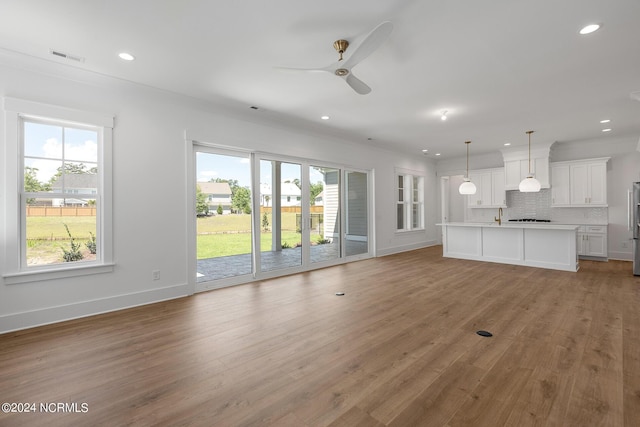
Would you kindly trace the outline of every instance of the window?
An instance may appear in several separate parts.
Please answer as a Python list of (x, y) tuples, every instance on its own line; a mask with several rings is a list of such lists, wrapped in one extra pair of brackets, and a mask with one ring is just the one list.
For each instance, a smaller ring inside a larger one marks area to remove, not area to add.
[(109, 271), (112, 260), (111, 247), (111, 139), (113, 118), (5, 97), (6, 138), (7, 150), (4, 184), (7, 194), (17, 194), (7, 200), (9, 214), (5, 225), (8, 238), (5, 247), (5, 281), (11, 283)]
[(410, 172), (403, 170), (396, 170), (396, 205), (397, 225), (396, 229), (399, 231), (406, 231), (424, 228), (424, 176), (414, 172)]

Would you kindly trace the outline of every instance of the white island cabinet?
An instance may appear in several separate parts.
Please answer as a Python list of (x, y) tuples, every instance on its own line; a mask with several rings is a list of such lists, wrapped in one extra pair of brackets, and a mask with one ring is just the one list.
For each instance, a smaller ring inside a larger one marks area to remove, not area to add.
[(542, 223), (504, 223), (500, 226), (496, 223), (444, 223), (436, 225), (443, 226), (443, 256), (447, 257), (527, 266), (576, 272), (579, 267), (577, 247), (577, 232), (578, 226)]

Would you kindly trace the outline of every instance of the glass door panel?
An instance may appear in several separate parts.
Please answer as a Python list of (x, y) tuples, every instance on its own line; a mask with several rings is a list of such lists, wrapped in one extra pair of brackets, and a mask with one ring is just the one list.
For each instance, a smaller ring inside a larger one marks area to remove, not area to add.
[(281, 161), (260, 159), (259, 173), (260, 181), (260, 271), (264, 272), (282, 269), (298, 267), (302, 266), (302, 205), (301, 176), (302, 168), (300, 164), (290, 163)]
[(309, 166), (310, 213), (309, 224), (310, 232), (309, 236), (310, 252), (310, 262), (314, 263), (335, 260), (341, 258), (341, 220), (340, 203), (341, 189), (340, 169), (314, 166)]
[(251, 165), (248, 157), (217, 154), (202, 148), (202, 151), (196, 151), (196, 223), (197, 283), (252, 274), (253, 270), (252, 252), (251, 179)]
[(357, 255), (365, 254), (369, 252), (368, 241), (369, 228), (368, 201), (368, 178), (367, 173), (361, 172), (348, 171), (345, 173), (346, 207), (345, 217), (346, 228), (345, 249), (347, 257)]

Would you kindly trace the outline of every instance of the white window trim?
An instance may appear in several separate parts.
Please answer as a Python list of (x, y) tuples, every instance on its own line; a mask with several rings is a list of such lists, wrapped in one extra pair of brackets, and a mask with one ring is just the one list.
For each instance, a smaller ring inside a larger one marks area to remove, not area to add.
[[(2, 229), (4, 244), (1, 248), (2, 276), (6, 284), (23, 283), (109, 272), (113, 270), (112, 201), (112, 146), (114, 118), (110, 116), (14, 98), (4, 97), (3, 102), (5, 123), (5, 160), (3, 180), (4, 195), (0, 201), (6, 217)], [(32, 118), (62, 121), (70, 124), (89, 125), (102, 128), (102, 143), (99, 147), (98, 162), (102, 178), (98, 180), (101, 186), (101, 195), (98, 203), (101, 208), (100, 222), (96, 225), (99, 229), (101, 259), (70, 265), (64, 264), (36, 267), (21, 267), (22, 231), (16, 224), (22, 225), (20, 193), (21, 161), (22, 151), (20, 141), (22, 118)]]
[[(425, 222), (424, 216), (425, 212), (424, 199), (424, 190), (425, 172), (418, 171), (400, 168), (395, 168), (394, 182), (395, 218), (395, 232), (400, 233), (421, 232), (425, 230), (424, 224)], [(420, 220), (420, 226), (415, 228), (413, 226), (413, 178), (421, 178), (421, 188), (419, 190), (419, 195), (421, 207)], [(398, 177), (404, 176), (403, 200), (404, 212), (405, 216), (403, 221), (405, 227), (402, 229), (397, 229), (397, 205), (401, 203), (398, 199)]]

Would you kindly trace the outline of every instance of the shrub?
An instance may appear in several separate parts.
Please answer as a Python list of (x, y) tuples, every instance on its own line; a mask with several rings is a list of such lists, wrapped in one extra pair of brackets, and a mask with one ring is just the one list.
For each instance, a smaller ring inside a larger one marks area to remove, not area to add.
[(328, 239), (322, 237), (319, 237), (317, 240), (317, 244), (328, 244), (332, 242), (330, 241), (332, 240)]
[(89, 232), (90, 236), (90, 238), (85, 244), (85, 245), (89, 250), (91, 254), (96, 254), (96, 248), (97, 248), (95, 235), (93, 233)]
[(81, 243), (76, 243), (68, 228), (67, 224), (63, 224), (65, 228), (70, 239), (70, 249), (68, 250), (61, 246), (63, 253), (63, 258), (65, 262), (70, 262), (77, 261), (83, 259), (83, 255), (80, 251)]
[(287, 242), (282, 242), (281, 244), (281, 248), (284, 249), (292, 248), (292, 246)]
[(219, 204), (217, 208), (217, 213), (218, 215), (222, 215), (223, 213), (223, 208), (221, 204)]

